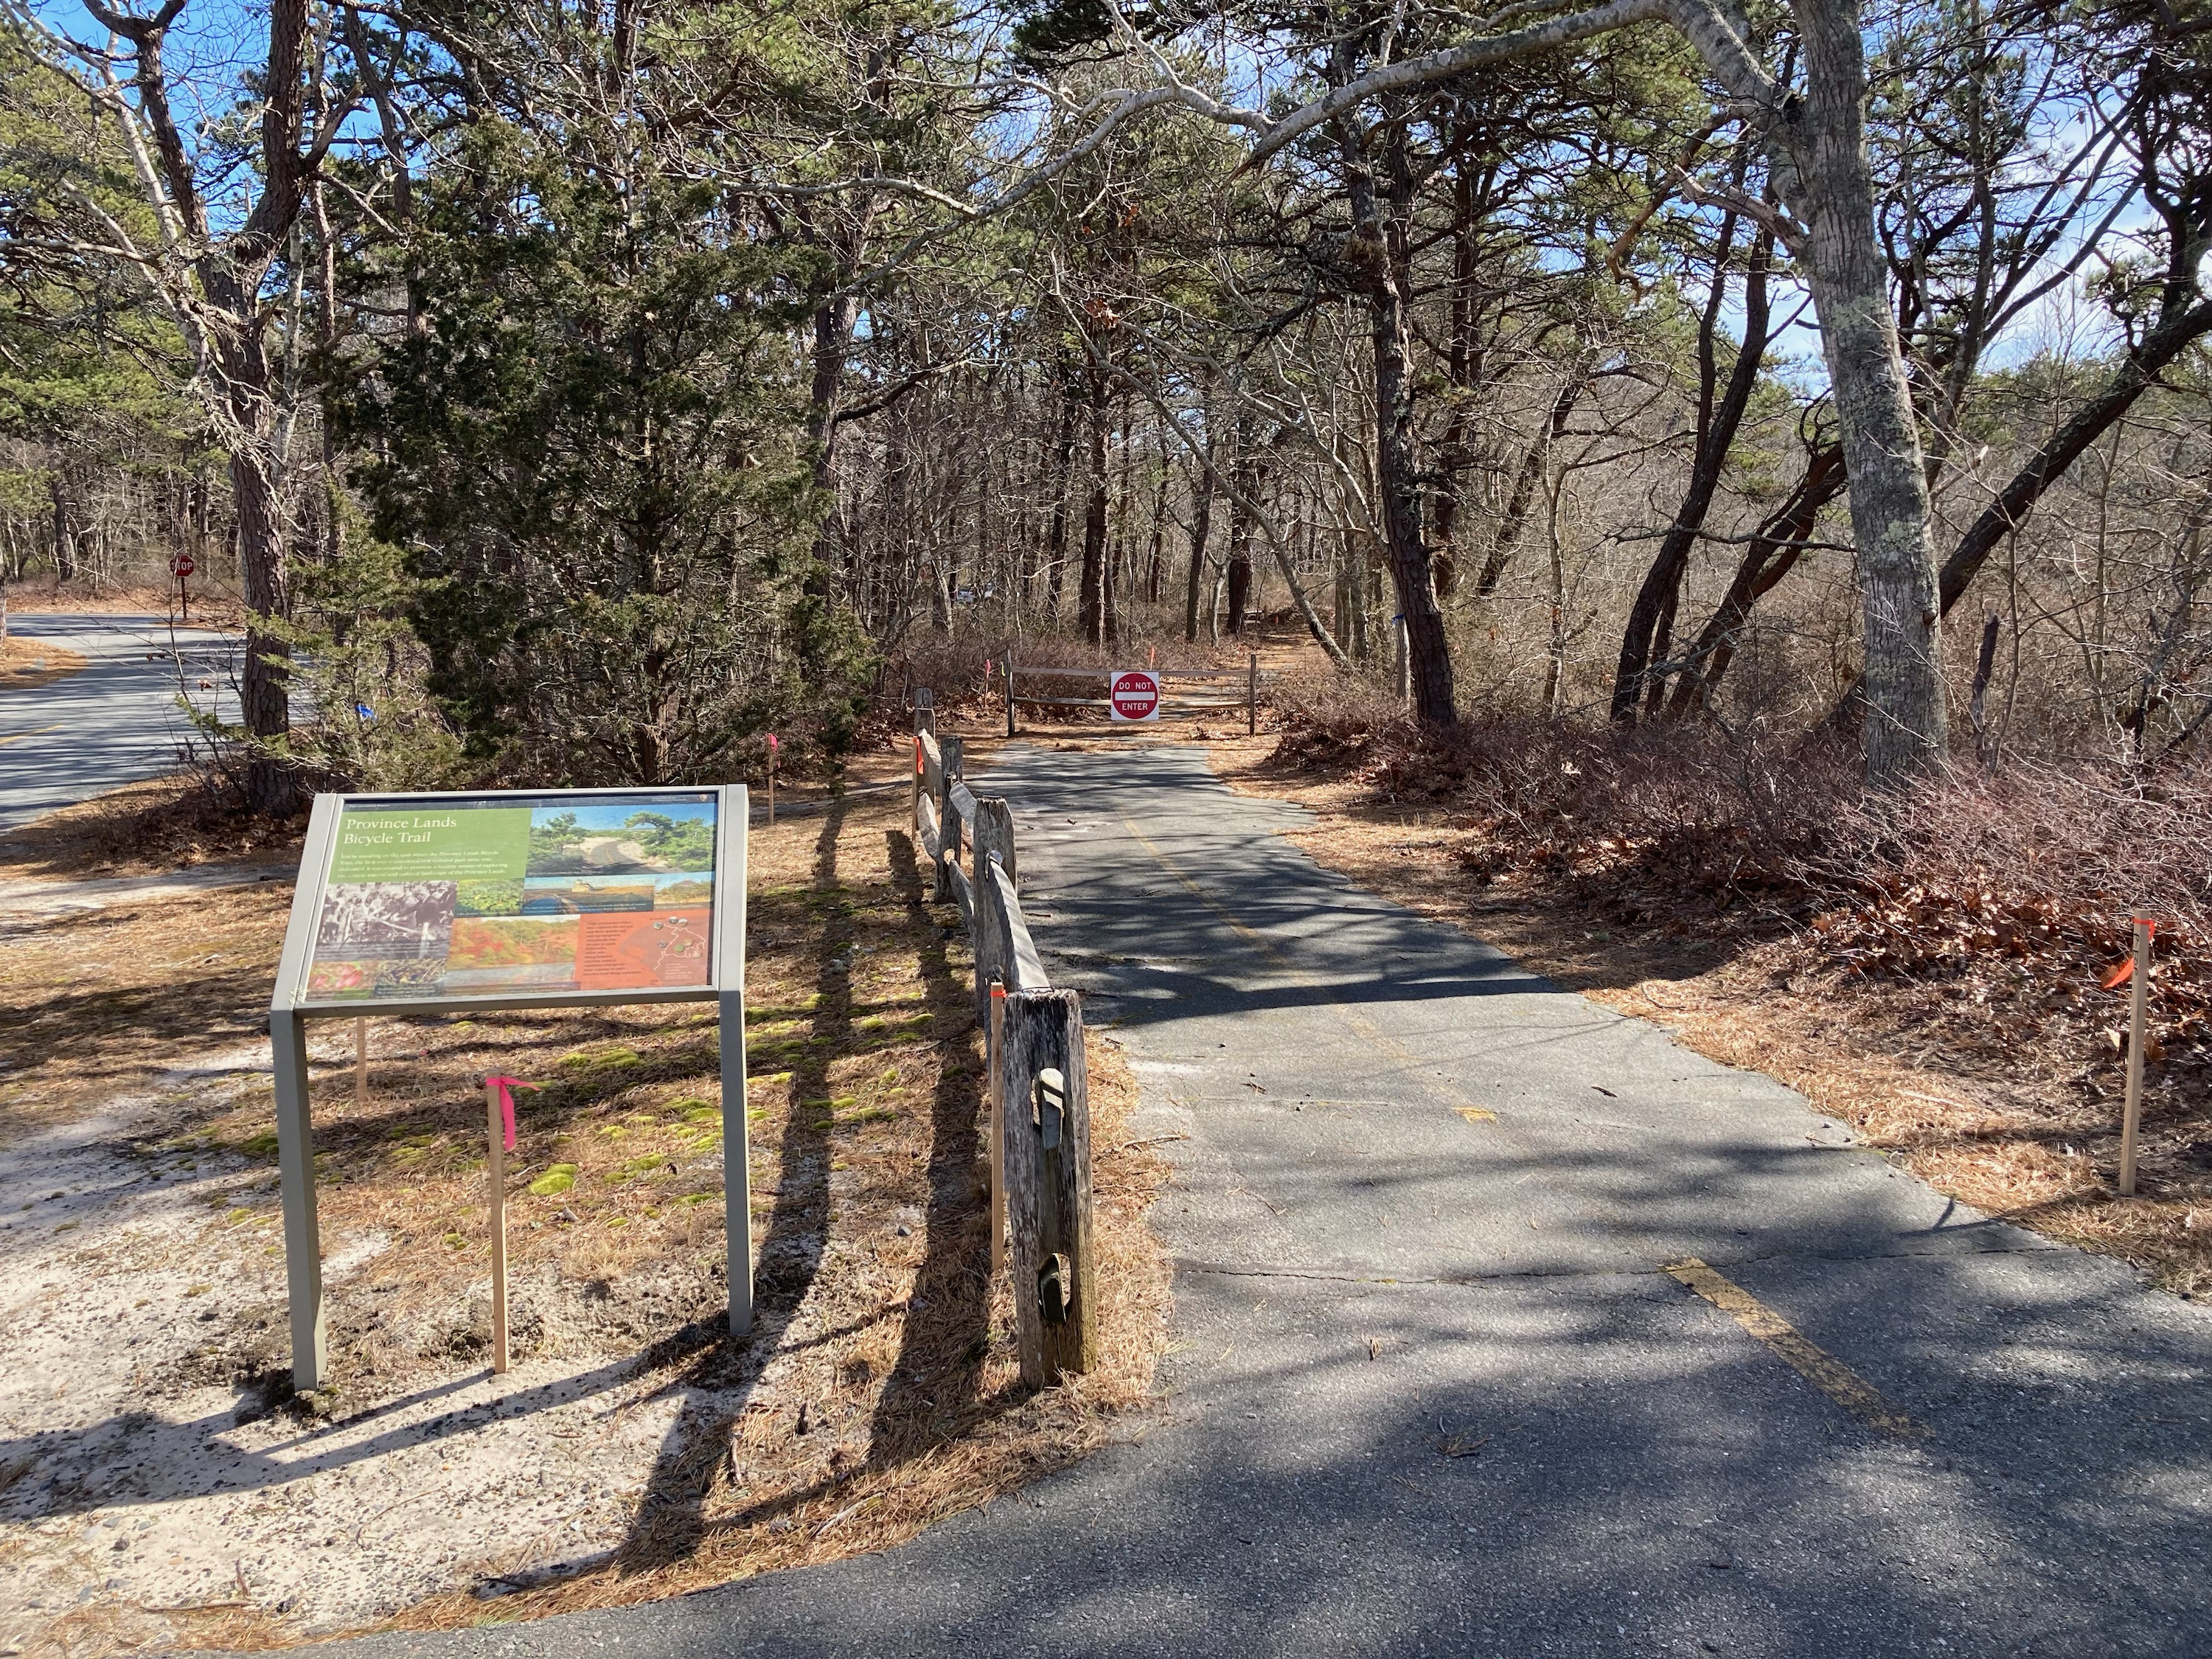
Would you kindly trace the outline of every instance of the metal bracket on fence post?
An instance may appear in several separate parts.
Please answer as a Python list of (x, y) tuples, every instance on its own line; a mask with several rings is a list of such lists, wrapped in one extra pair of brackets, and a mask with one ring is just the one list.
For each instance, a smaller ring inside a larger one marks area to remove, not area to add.
[(952, 888), (947, 867), (958, 866), (962, 853), (962, 822), (951, 802), (952, 787), (963, 778), (964, 740), (956, 735), (939, 738), (940, 763), (939, 786), (934, 804), (938, 812), (939, 833), (939, 856), (933, 866), (933, 897), (941, 900), (948, 896)]
[(990, 1195), (990, 1268), (994, 1276), (1006, 1267), (1007, 1206), (1006, 1177), (1006, 1112), (999, 1060), (1004, 1041), (1004, 1012), (1006, 988), (1002, 981), (993, 979), (989, 994), (990, 1009), (986, 1036), (989, 1100), (992, 1117), (989, 1144)]
[(1071, 1277), (1063, 1252), (1062, 1226), (1058, 1196), (1060, 1189), (1066, 1097), (1066, 1080), (1058, 1068), (1046, 1067), (1039, 1073), (1036, 1083), (1034, 1126), (1037, 1128), (1042, 1158), (1042, 1179), (1039, 1185), (1039, 1263), (1036, 1274), (1038, 1310), (1042, 1323), (1048, 1327), (1066, 1324)]

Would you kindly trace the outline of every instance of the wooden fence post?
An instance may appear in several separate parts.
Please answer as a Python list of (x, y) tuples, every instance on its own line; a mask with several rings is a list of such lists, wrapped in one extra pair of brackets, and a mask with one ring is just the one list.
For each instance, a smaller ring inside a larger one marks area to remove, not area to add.
[(505, 1158), (502, 1117), (499, 1084), (488, 1079), (484, 1085), (489, 1151), (487, 1167), (489, 1226), (492, 1270), (492, 1369), (495, 1374), (505, 1374), (509, 1369), (509, 1343), (504, 1202)]
[(1256, 651), (1249, 654), (1248, 666), (1248, 735), (1256, 734), (1256, 707), (1257, 660)]
[(1096, 1363), (1096, 1316), (1093, 1284), (1090, 1129), (1079, 997), (1071, 991), (1016, 993), (1005, 997), (999, 1067), (1000, 1097), (1004, 1105), (1006, 1184), (1012, 1241), (1011, 1267), (1022, 1376), (1031, 1386), (1050, 1386), (1066, 1374), (1088, 1372)]
[(990, 1271), (994, 1276), (1006, 1267), (1007, 1208), (1006, 1179), (1006, 1111), (999, 1059), (1003, 1048), (1006, 989), (1003, 983), (994, 981), (989, 988), (990, 1012), (987, 1026), (987, 1064), (991, 1121), (989, 1146), (990, 1194)]
[(978, 800), (973, 843), (978, 883), (985, 874), (985, 860), (993, 854), (997, 857), (1011, 881), (1018, 882), (1018, 868), (1013, 826), (1010, 807), (1003, 799), (994, 798)]

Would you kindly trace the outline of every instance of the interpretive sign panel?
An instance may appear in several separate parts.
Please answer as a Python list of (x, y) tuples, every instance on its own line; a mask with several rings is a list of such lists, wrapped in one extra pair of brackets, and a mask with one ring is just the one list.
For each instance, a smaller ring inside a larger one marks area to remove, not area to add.
[(749, 797), (742, 785), (714, 788), (316, 797), (270, 1012), (295, 1387), (317, 1389), (327, 1373), (307, 1030), (309, 1020), (341, 1016), (415, 1015), (643, 1002), (714, 1001), (718, 1006), (731, 1330), (740, 1334), (751, 1326), (752, 1285), (744, 1042), (745, 860)]
[(368, 1003), (568, 999), (574, 994), (704, 989), (712, 983), (718, 801), (714, 790), (345, 798), (337, 816), (316, 909), (313, 950), (292, 1005), (303, 1010)]

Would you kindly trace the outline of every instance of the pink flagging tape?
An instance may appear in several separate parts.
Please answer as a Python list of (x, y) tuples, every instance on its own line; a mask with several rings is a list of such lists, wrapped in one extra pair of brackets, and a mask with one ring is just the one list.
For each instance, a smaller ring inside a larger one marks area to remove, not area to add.
[(485, 1078), (485, 1086), (497, 1091), (502, 1116), (503, 1144), (506, 1150), (513, 1151), (516, 1143), (514, 1106), (512, 1091), (515, 1089), (539, 1090), (542, 1086), (515, 1078), (502, 1076), (493, 1076)]

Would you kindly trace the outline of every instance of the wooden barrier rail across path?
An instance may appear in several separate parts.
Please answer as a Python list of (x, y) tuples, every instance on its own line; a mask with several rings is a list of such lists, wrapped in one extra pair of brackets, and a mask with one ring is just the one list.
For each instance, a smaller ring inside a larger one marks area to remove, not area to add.
[[(1248, 735), (1256, 733), (1257, 693), (1262, 680), (1273, 678), (1259, 670), (1257, 653), (1252, 653), (1244, 669), (1217, 670), (1153, 669), (1161, 688), (1160, 714), (1165, 715), (1241, 710), (1246, 714)], [(1004, 665), (1006, 705), (1006, 736), (1018, 735), (1018, 706), (1079, 708), (1105, 710), (1110, 701), (1106, 696), (1063, 696), (1020, 690), (1021, 681), (1109, 680), (1116, 671), (1104, 668), (1072, 668), (1018, 665), (1010, 655)], [(1197, 683), (1194, 688), (1171, 696), (1171, 687), (1178, 683)]]
[(962, 739), (934, 735), (933, 698), (916, 690), (913, 811), (916, 839), (930, 865), (933, 897), (958, 905), (974, 950), (977, 1010), (986, 1032), (991, 1178), (991, 1269), (1011, 1268), (1021, 1370), (1024, 1381), (1042, 1387), (1094, 1367), (1097, 1351), (1090, 1132), (1080, 998), (1051, 988), (1021, 909), (1013, 820), (1004, 799), (978, 799), (964, 782)]

